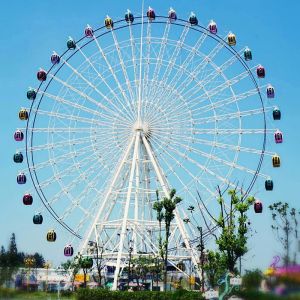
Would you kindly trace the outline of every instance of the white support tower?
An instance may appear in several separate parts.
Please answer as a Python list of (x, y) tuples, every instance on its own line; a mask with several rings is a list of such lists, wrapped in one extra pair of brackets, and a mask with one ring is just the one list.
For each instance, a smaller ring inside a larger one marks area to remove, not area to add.
[[(158, 257), (158, 243), (159, 225), (152, 207), (156, 197), (156, 190), (160, 191), (160, 197), (169, 197), (170, 188), (165, 175), (158, 162), (151, 146), (151, 127), (146, 123), (137, 122), (133, 130), (132, 138), (129, 142), (121, 162), (111, 182), (95, 220), (84, 239), (81, 248), (82, 255), (88, 255), (88, 246), (90, 241), (97, 241), (104, 249), (103, 256), (106, 262), (115, 267), (113, 290), (117, 289), (118, 283), (118, 278), (122, 270), (126, 265), (129, 255), (129, 246), (133, 244), (133, 256), (147, 255)], [(175, 266), (181, 261), (185, 259), (191, 259), (194, 265), (198, 264), (198, 255), (191, 246), (189, 241), (187, 229), (182, 220), (183, 217), (178, 208), (175, 210), (175, 219), (171, 226), (169, 262)]]

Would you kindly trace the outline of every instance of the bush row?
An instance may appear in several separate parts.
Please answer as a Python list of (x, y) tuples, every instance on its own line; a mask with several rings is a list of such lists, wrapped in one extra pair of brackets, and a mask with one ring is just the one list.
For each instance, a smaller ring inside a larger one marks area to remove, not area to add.
[(169, 292), (165, 292), (167, 293), (162, 292), (142, 291), (138, 292), (116, 291), (111, 291), (103, 289), (79, 289), (77, 292), (77, 300), (137, 300), (180, 300), (202, 300), (204, 299), (199, 292), (190, 292), (182, 290), (183, 291)]

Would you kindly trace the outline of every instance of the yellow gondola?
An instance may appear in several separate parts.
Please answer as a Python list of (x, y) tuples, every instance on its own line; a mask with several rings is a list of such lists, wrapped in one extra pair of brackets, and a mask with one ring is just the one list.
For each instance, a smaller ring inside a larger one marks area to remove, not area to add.
[(236, 44), (236, 38), (235, 34), (234, 34), (230, 32), (227, 37), (227, 42), (229, 46), (235, 46)]
[(280, 158), (277, 154), (273, 156), (272, 159), (273, 167), (280, 167), (280, 162), (281, 164), (280, 159)]

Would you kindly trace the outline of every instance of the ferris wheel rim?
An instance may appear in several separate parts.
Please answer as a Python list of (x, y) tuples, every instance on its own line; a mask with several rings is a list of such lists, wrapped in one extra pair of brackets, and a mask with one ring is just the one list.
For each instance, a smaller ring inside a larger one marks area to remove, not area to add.
[[(263, 162), (264, 155), (266, 144), (266, 123), (265, 108), (259, 86), (251, 70), (244, 60), (236, 50), (229, 46), (223, 38), (218, 35), (212, 35), (207, 28), (200, 25), (196, 25), (189, 28), (200, 33), (205, 34), (209, 37), (215, 40), (218, 44), (222, 44), (232, 55), (236, 56), (241, 64), (248, 73), (256, 89), (260, 99), (263, 111), (264, 127), (263, 143), (259, 161), (256, 171), (244, 195), (247, 196), (255, 183)], [(33, 155), (33, 151), (28, 151), (28, 135), (30, 118), (32, 114), (34, 102), (37, 102), (35, 99), (31, 104), (26, 127), (26, 160), (32, 182), (37, 193), (40, 199), (46, 208), (55, 219), (59, 223), (72, 234), (79, 238), (82, 238), (77, 233), (64, 222), (61, 221), (53, 208), (47, 204), (49, 203), (42, 190), (39, 183), (38, 177), (36, 173)], [(71, 58), (86, 46), (95, 41), (92, 39), (77, 48), (67, 59), (67, 61)], [(132, 26), (138, 26), (143, 24), (143, 22), (134, 22), (136, 23), (123, 25), (115, 28), (112, 30), (115, 31)], [(171, 25), (184, 27), (190, 23), (186, 20), (178, 19)], [(162, 19), (166, 21), (153, 20), (152, 24), (166, 24), (169, 19), (165, 16), (157, 16), (158, 19)], [(95, 39), (99, 39), (106, 34), (110, 34), (111, 29), (96, 36)], [(45, 86), (43, 92), (47, 91), (53, 79), (51, 77)], [(63, 62), (57, 69), (53, 75), (54, 78), (58, 73), (65, 64)], [(38, 110), (44, 96), (43, 94), (38, 100), (37, 111)], [(30, 147), (33, 147), (33, 130), (31, 130)], [(40, 91), (44, 82), (40, 82), (36, 92)], [(114, 24), (118, 24), (124, 22), (125, 18), (114, 22)], [(105, 28), (105, 26), (101, 26), (93, 31), (96, 32)], [(52, 65), (47, 71), (47, 75), (56, 66)], [(75, 42), (77, 43), (83, 41), (86, 37), (84, 36)], [(34, 127), (35, 121), (37, 114), (35, 111), (32, 129)], [(68, 49), (60, 56), (63, 57), (71, 50)], [(137, 20), (144, 18), (143, 17), (136, 17)], [(29, 156), (31, 156), (31, 165), (29, 161)], [(38, 187), (36, 185), (34, 178), (36, 178)], [(181, 24), (176, 22), (182, 22)], [(41, 191), (42, 197), (40, 194)]]

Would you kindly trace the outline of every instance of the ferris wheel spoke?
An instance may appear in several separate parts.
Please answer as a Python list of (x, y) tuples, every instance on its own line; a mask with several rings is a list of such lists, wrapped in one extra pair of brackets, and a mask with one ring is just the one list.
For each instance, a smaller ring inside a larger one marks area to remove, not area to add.
[(51, 111), (45, 111), (40, 109), (36, 110), (37, 109), (32, 109), (31, 111), (39, 115), (45, 115), (50, 117), (54, 117), (58, 119), (74, 121), (85, 124), (91, 124), (95, 126), (110, 126), (111, 124), (112, 123), (101, 121), (96, 121), (93, 119), (82, 117), (75, 115), (69, 115), (61, 113), (59, 113)]
[(192, 137), (186, 137), (182, 138), (182, 136), (174, 134), (171, 135), (174, 135), (178, 140), (179, 141), (185, 141), (189, 143), (198, 144), (214, 147), (222, 149), (226, 149), (231, 150), (235, 152), (237, 151), (242, 152), (252, 153), (253, 154), (260, 155), (263, 153), (268, 156), (272, 156), (276, 153), (265, 150), (265, 151), (253, 148), (239, 146), (235, 144), (228, 144), (215, 141), (208, 140)]
[(244, 50), (241, 50), (239, 53), (231, 57), (225, 62), (220, 66), (217, 66), (211, 59), (210, 63), (213, 67), (215, 69), (202, 80), (201, 81), (202, 86), (205, 86), (210, 83), (221, 74), (225, 71), (233, 64), (237, 62), (240, 56)]
[(95, 131), (95, 132), (99, 129), (96, 127), (78, 127), (74, 128), (58, 127), (39, 127), (41, 128), (35, 127), (28, 127), (28, 131), (31, 132), (41, 132), (46, 133), (44, 132), (55, 133), (66, 133), (64, 132), (71, 133), (86, 133), (91, 131)]
[(218, 135), (229, 135), (248, 134), (257, 134), (274, 133), (274, 130), (270, 129), (249, 129), (244, 128), (242, 129), (197, 129), (193, 131), (193, 134), (197, 135), (199, 134)]
[[(190, 29), (190, 24), (186, 24), (183, 30), (179, 39), (176, 44), (176, 46), (169, 61), (169, 63), (163, 75), (162, 76), (164, 82), (168, 82), (169, 81), (169, 77), (175, 64), (179, 54), (181, 50), (187, 35)], [(154, 99), (157, 98), (157, 91), (154, 91), (154, 95), (153, 97)], [(165, 95), (162, 95), (162, 99), (164, 96)]]
[[(210, 64), (216, 56), (222, 49), (224, 46), (225, 45), (219, 43), (205, 56), (204, 54), (204, 57), (202, 61), (194, 68), (193, 77), (196, 77), (200, 75), (208, 64)], [(182, 85), (179, 85), (178, 90), (179, 90), (184, 86), (190, 85), (187, 79), (180, 84)], [(202, 53), (198, 53), (198, 54), (202, 54), (203, 55)]]
[[(194, 194), (191, 192), (191, 188), (187, 187), (186, 185), (178, 175), (177, 173), (173, 171), (173, 167), (167, 162), (167, 160), (162, 156), (160, 157), (171, 171), (184, 188), (183, 188), (185, 192), (186, 192), (190, 195), (191, 199), (195, 200), (195, 203), (198, 203), (197, 199), (196, 199)], [(216, 197), (216, 192), (211, 191), (208, 187), (201, 182), (194, 174), (189, 171), (183, 166), (183, 168), (185, 171), (190, 177), (210, 194), (212, 199), (213, 198)], [(212, 223), (215, 225), (216, 225), (214, 221), (207, 213), (204, 209), (204, 207), (199, 202), (199, 209), (202, 209), (204, 214), (206, 214), (208, 219)], [(166, 153), (172, 160), (176, 162), (177, 160), (168, 152), (166, 152)], [(192, 230), (192, 228), (189, 229)]]
[[(43, 91), (39, 91), (38, 93), (50, 99), (55, 101), (55, 102), (64, 104), (71, 107), (79, 109), (81, 111), (83, 111), (91, 114), (92, 115), (106, 119), (110, 121), (114, 119), (113, 118), (112, 116), (104, 115), (94, 110), (79, 104), (58, 96), (55, 96), (47, 92)], [(129, 124), (129, 120), (128, 120), (120, 115), (119, 119)]]
[[(113, 115), (116, 117), (118, 117), (118, 115), (113, 111), (106, 106), (101, 103), (101, 102), (96, 100), (79, 90), (73, 86), (62, 80), (56, 76), (54, 76), (51, 74), (49, 74), (49, 76), (67, 88), (71, 90), (86, 100), (88, 100), (88, 101), (104, 111), (108, 113), (108, 116)], [(101, 113), (104, 118), (107, 115), (102, 112)]]
[[(70, 155), (70, 151), (66, 154), (59, 156), (54, 157), (56, 158), (50, 158), (48, 161), (40, 163), (34, 166), (33, 168), (35, 171), (43, 167), (48, 166), (56, 166), (60, 164), (58, 163), (66, 162), (66, 158), (70, 160), (76, 157), (76, 162), (68, 168), (61, 172), (62, 173), (57, 174), (57, 176), (62, 176), (66, 173), (63, 171), (69, 172), (71, 168), (75, 168), (79, 169), (83, 167), (84, 167), (83, 163), (89, 163), (90, 159), (92, 162), (95, 158), (94, 149), (93, 150), (93, 145), (88, 146), (76, 151), (73, 151), (73, 155)], [(98, 170), (100, 170), (99, 167), (101, 166), (103, 167), (102, 172), (103, 172), (105, 168), (109, 173), (110, 169), (105, 163), (105, 159), (109, 160), (110, 159), (112, 158), (111, 155), (106, 154), (108, 155), (102, 155), (101, 160), (98, 156), (97, 158), (99, 162), (98, 165)], [(89, 153), (91, 153), (88, 157), (80, 160), (78, 160), (78, 157), (82, 156)]]
[[(51, 157), (51, 158), (45, 161), (34, 164), (31, 168), (30, 166), (29, 170), (37, 171), (42, 168), (44, 168), (48, 166), (51, 166), (58, 165), (58, 163), (66, 162), (68, 160), (73, 160), (73, 157), (80, 155), (84, 155), (93, 151), (92, 146), (93, 145), (89, 145), (73, 153), (66, 153), (62, 155), (55, 157), (55, 159)], [(65, 171), (69, 172), (69, 169), (65, 169)], [(72, 167), (74, 166), (73, 164)]]
[[(95, 179), (90, 182), (87, 183), (87, 187), (79, 194), (71, 204), (64, 212), (62, 215), (61, 220), (66, 222), (66, 220), (78, 206), (81, 207), (81, 202), (86, 199), (86, 196), (91, 189), (95, 186), (96, 186), (96, 181), (100, 175), (98, 174)], [(80, 230), (87, 221), (87, 220), (91, 221), (92, 216), (93, 218), (93, 213), (97, 207), (97, 203), (95, 206), (95, 204), (99, 198), (100, 194), (100, 191), (98, 191), (94, 188), (97, 193), (96, 194), (93, 200), (91, 198), (89, 202), (90, 204), (88, 208), (84, 210), (85, 212), (83, 219), (79, 222), (75, 232), (79, 233), (81, 231)]]
[[(149, 82), (148, 83), (149, 77), (150, 62), (151, 48), (151, 23), (148, 19), (147, 31), (146, 40), (146, 48), (145, 63), (143, 80), (142, 97), (141, 110), (143, 110), (143, 108), (147, 106), (146, 100), (147, 98), (149, 87), (148, 88)], [(141, 111), (142, 116), (143, 115), (143, 111)]]
[[(104, 99), (118, 111), (121, 115), (125, 113), (123, 112), (105, 95), (92, 83), (84, 76), (83, 77), (82, 73), (72, 66), (68, 61), (64, 60), (63, 60), (65, 65), (67, 66), (78, 76), (93, 90), (102, 98)], [(111, 112), (115, 114), (114, 110), (110, 110)], [(125, 109), (127, 108), (125, 107), (124, 107)]]
[[(117, 50), (119, 60), (123, 73), (126, 82), (127, 88), (131, 98), (131, 102), (134, 104), (134, 100), (136, 99), (136, 95), (134, 95), (133, 89), (131, 86), (130, 82), (126, 68), (120, 49), (119, 43), (115, 33), (113, 29), (111, 29), (111, 31), (113, 38), (116, 50)], [(134, 105), (132, 106), (135, 107)]]
[[(65, 197), (65, 194), (70, 194), (73, 188), (76, 188), (77, 184), (81, 182), (79, 181), (86, 180), (87, 176), (87, 174), (94, 172), (96, 172), (97, 168), (97, 167), (94, 163), (93, 165), (89, 167), (86, 171), (76, 178), (70, 183), (63, 188), (56, 194), (52, 197), (51, 201), (48, 201), (48, 205), (51, 206), (52, 206), (57, 202), (59, 201), (61, 197)], [(96, 189), (96, 184), (93, 183), (93, 181), (89, 182), (87, 182), (87, 186), (94, 189), (98, 194), (100, 191)], [(75, 203), (72, 203), (72, 206), (76, 207), (73, 204)], [(99, 172), (97, 176), (100, 176)], [(78, 207), (78, 202), (77, 205)]]
[(136, 45), (132, 29), (131, 23), (129, 24), (130, 42), (131, 46), (132, 60), (133, 69), (134, 79), (134, 85), (136, 89), (136, 91), (135, 93), (137, 98), (138, 92), (138, 85), (137, 64), (136, 49)]
[[(50, 143), (27, 147), (27, 151), (32, 152), (44, 150), (48, 150), (52, 149), (63, 148), (66, 146), (66, 142), (64, 141), (60, 142)], [(91, 141), (91, 137), (87, 136), (89, 137), (78, 138), (70, 140), (68, 140), (69, 144), (70, 145), (74, 146), (83, 144)], [(24, 148), (23, 151), (25, 150)]]
[[(209, 154), (208, 154), (205, 152), (190, 146), (187, 146), (183, 144), (178, 143), (180, 142), (173, 141), (174, 144), (183, 148), (187, 151), (191, 151), (200, 155), (208, 159), (210, 159), (232, 168), (238, 169), (242, 171), (246, 172), (252, 175), (255, 175), (257, 171), (256, 170), (252, 170), (236, 163), (227, 161), (215, 155)], [(259, 173), (259, 177), (260, 176), (263, 178), (267, 178), (270, 177), (264, 174), (260, 173)]]
[[(209, 54), (204, 57), (202, 61), (198, 65), (194, 67), (194, 72), (191, 73), (192, 76), (189, 79), (188, 77), (186, 78), (182, 81), (181, 82), (177, 88), (177, 89), (181, 95), (186, 88), (186, 87), (190, 85), (193, 80), (198, 77), (205, 68), (220, 51), (224, 46), (220, 43), (218, 43), (211, 51)], [(202, 87), (203, 88), (202, 84), (201, 84), (198, 79), (197, 83), (198, 81)]]
[(123, 97), (126, 102), (126, 105), (129, 109), (130, 107), (131, 115), (131, 119), (135, 120), (135, 111), (136, 111), (132, 105), (120, 83), (110, 63), (107, 58), (107, 56), (104, 52), (98, 41), (98, 40), (94, 35), (93, 38), (98, 48), (98, 49), (106, 64), (119, 89), (119, 90), (123, 96)]
[[(190, 110), (186, 101), (181, 95), (177, 94), (177, 90), (173, 90), (173, 94), (174, 93), (176, 97), (172, 97), (169, 99), (163, 99), (166, 101), (162, 101), (161, 105), (158, 106), (156, 101), (154, 100), (148, 101), (148, 103), (150, 107), (146, 112), (145, 114), (145, 118), (151, 120), (150, 123), (155, 123), (156, 120), (157, 122), (157, 112), (160, 111), (163, 113), (167, 113), (172, 116), (176, 114), (179, 115), (184, 113), (185, 109)], [(165, 88), (165, 90), (167, 89), (169, 88)], [(178, 100), (180, 100), (179, 104)]]
[[(199, 178), (198, 178), (191, 172), (175, 157), (169, 151), (165, 150), (164, 152), (175, 164), (176, 165), (180, 166), (186, 173), (191, 178), (193, 179), (205, 189), (211, 196), (215, 196), (215, 193), (209, 189), (206, 185), (205, 186)], [(163, 156), (164, 155), (161, 155), (157, 157), (161, 160), (170, 168), (170, 170), (175, 177), (182, 183), (182, 181), (178, 176), (173, 167), (168, 164), (166, 160)], [(155, 144), (160, 148), (161, 141), (157, 142), (154, 138), (153, 143)], [(184, 184), (183, 183), (183, 187), (186, 192), (189, 188)], [(164, 142), (162, 142), (166, 147), (168, 144)], [(175, 150), (175, 153), (171, 148), (170, 151), (177, 154)]]
[[(79, 52), (82, 54), (85, 59), (89, 64), (97, 75), (109, 90), (110, 91), (121, 106), (124, 111), (127, 111), (126, 107), (124, 105), (122, 100), (111, 87), (108, 83), (104, 76), (97, 70), (94, 64), (91, 60), (91, 59), (87, 57), (81, 48), (79, 48)], [(112, 105), (117, 111), (121, 112), (120, 108), (113, 103), (109, 98), (107, 98), (111, 106)], [(129, 115), (133, 112), (131, 110)]]
[(177, 70), (176, 74), (175, 75), (170, 82), (170, 84), (169, 85), (174, 87), (178, 85), (178, 83), (182, 81), (182, 77), (185, 73), (185, 70), (187, 70), (194, 58), (197, 53), (199, 53), (199, 50), (206, 39), (207, 38), (207, 34), (206, 33), (202, 33), (200, 37), (197, 41), (196, 43), (183, 63)]
[[(217, 86), (209, 90), (207, 90), (207, 93), (209, 96), (210, 97), (214, 96), (218, 94), (227, 88), (232, 86), (238, 83), (249, 76), (249, 71), (247, 70), (238, 75), (230, 79), (229, 79), (220, 85)], [(250, 70), (252, 71), (258, 67), (256, 66), (257, 67), (254, 67)], [(204, 96), (203, 94), (199, 96), (200, 98)]]
[(198, 112), (200, 114), (208, 112), (215, 109), (223, 107), (242, 100), (246, 99), (250, 97), (258, 94), (260, 90), (261, 90), (266, 86), (262, 86), (262, 87), (258, 89), (256, 88), (250, 90), (239, 94), (234, 94), (236, 95), (223, 99), (222, 97), (222, 100), (213, 102), (213, 103), (198, 107), (200, 106), (198, 105), (207, 102), (206, 98), (205, 100), (195, 99), (198, 100), (193, 106), (197, 108), (190, 107), (196, 116)]
[[(234, 184), (230, 182), (228, 178), (225, 178), (217, 174), (211, 170), (206, 166), (204, 166), (197, 161), (185, 154), (181, 152), (177, 149), (171, 146), (171, 144), (169, 144), (163, 141), (161, 141), (161, 144), (164, 144), (166, 148), (167, 149), (171, 151), (185, 160), (186, 160), (195, 165), (195, 166), (200, 168), (204, 173), (208, 174), (217, 179), (223, 184), (227, 184), (233, 187), (235, 186)], [(184, 165), (181, 163), (175, 158), (176, 162), (180, 164), (178, 165), (181, 167)], [(188, 150), (187, 148), (185, 152), (189, 151)]]
[(263, 113), (273, 110), (273, 107), (266, 107), (262, 108), (259, 108), (250, 110), (234, 112), (222, 115), (208, 117), (202, 118), (196, 118), (194, 119), (195, 125), (198, 125), (211, 123), (233, 119), (241, 118), (243, 117), (247, 117), (259, 114), (259, 115), (263, 115)]
[[(91, 174), (97, 170), (97, 165), (95, 164), (93, 164), (90, 166), (82, 173), (74, 179), (68, 184), (62, 190), (57, 193), (52, 197), (51, 201), (49, 201), (49, 205), (53, 206), (64, 194), (66, 192), (71, 192), (73, 188), (77, 188), (76, 187), (82, 180), (86, 181), (87, 179), (87, 175), (90, 174)], [(100, 193), (100, 190), (97, 190), (95, 182), (96, 182), (96, 180), (101, 173), (99, 172), (95, 178), (95, 179), (91, 181), (87, 181), (87, 186), (94, 189), (99, 193)]]
[[(170, 22), (166, 22), (166, 26), (165, 27), (163, 36), (160, 44), (160, 48), (159, 53), (157, 57), (155, 67), (152, 78), (153, 81), (151, 82), (155, 82), (159, 81), (158, 79), (159, 75), (162, 65), (163, 58), (164, 56), (170, 30), (170, 26), (171, 24)], [(151, 88), (149, 88), (149, 91), (151, 91), (153, 87), (153, 83), (151, 86)], [(149, 92), (147, 95), (147, 98), (149, 98)], [(147, 106), (147, 104), (144, 105)]]
[[(184, 97), (173, 87), (170, 87), (166, 85), (167, 84), (163, 82), (161, 83), (157, 83), (157, 91), (160, 87), (163, 91), (162, 90), (162, 95), (168, 91), (171, 92), (165, 95), (167, 96), (160, 98), (161, 106), (165, 108), (165, 110), (181, 110), (181, 109), (186, 107), (188, 102), (190, 98), (195, 99), (190, 96), (192, 95), (188, 95)], [(203, 89), (206, 95), (205, 99), (209, 99), (210, 103), (212, 101), (211, 100), (204, 87), (203, 88)], [(151, 102), (155, 103), (156, 99), (153, 99), (152, 98)], [(195, 78), (195, 82), (199, 83)], [(181, 102), (177, 101), (181, 99)]]

